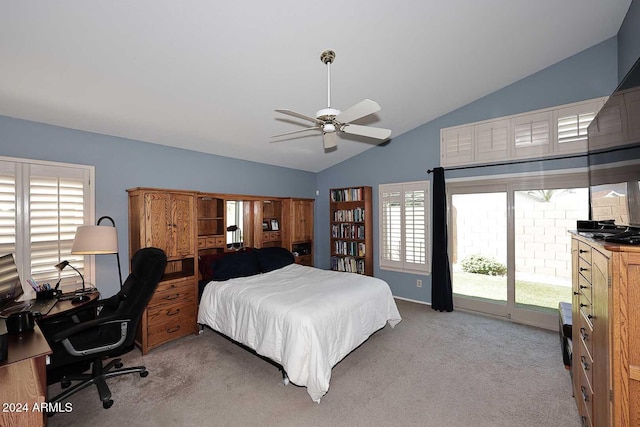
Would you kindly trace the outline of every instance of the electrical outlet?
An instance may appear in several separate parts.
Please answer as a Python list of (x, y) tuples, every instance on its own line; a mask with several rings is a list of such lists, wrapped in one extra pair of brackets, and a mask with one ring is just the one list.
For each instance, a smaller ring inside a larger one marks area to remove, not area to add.
[(419, 288), (423, 287), (422, 286), (422, 280), (418, 279), (417, 278), (416, 285)]

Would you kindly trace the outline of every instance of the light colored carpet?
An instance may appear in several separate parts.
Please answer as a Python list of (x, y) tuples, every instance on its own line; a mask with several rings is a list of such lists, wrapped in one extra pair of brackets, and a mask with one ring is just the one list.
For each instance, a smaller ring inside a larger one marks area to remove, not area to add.
[[(395, 328), (385, 327), (333, 368), (330, 389), (319, 404), (313, 403), (303, 387), (282, 385), (280, 372), (272, 365), (209, 330), (198, 336), (189, 336), (154, 350), (143, 357), (137, 349), (124, 356), (125, 366), (144, 364), (150, 372), (147, 378), (131, 375), (111, 379), (109, 383), (115, 403), (111, 409), (104, 410), (93, 386), (71, 397), (73, 412), (57, 414), (49, 419), (49, 426), (256, 426), (517, 426), (579, 426), (580, 422), (572, 395), (569, 373), (564, 369), (557, 333), (463, 312), (439, 313), (428, 306), (397, 300), (403, 320)], [(50, 397), (59, 391), (59, 385), (49, 387)]]

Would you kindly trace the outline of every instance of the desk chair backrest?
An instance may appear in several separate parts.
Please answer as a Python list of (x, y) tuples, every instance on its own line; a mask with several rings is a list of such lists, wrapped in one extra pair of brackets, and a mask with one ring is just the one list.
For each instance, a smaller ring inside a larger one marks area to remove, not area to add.
[(128, 316), (131, 320), (124, 347), (132, 346), (135, 338), (135, 331), (142, 315), (147, 305), (151, 299), (163, 274), (167, 261), (166, 255), (161, 249), (151, 247), (138, 250), (131, 259), (131, 272), (125, 281), (121, 290), (105, 305), (98, 318), (106, 317), (115, 313)]

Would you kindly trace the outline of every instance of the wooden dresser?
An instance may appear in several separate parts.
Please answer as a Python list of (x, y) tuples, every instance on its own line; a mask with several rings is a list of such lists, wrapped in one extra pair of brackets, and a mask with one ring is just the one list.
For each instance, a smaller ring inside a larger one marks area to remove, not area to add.
[(640, 246), (618, 245), (594, 240), (574, 234), (572, 238), (573, 297), (572, 306), (573, 326), (572, 330), (573, 351), (572, 370), (574, 394), (583, 425), (598, 427), (610, 426), (621, 427), (640, 426), (640, 308)]
[(168, 261), (163, 277), (157, 288), (142, 317), (136, 338), (136, 343), (145, 355), (150, 350), (162, 344), (189, 334), (197, 333), (197, 276), (196, 271), (197, 259), (196, 208), (196, 193), (189, 191), (169, 190), (150, 188), (137, 188), (128, 190), (129, 196), (129, 251), (130, 257), (142, 247), (156, 247), (165, 250)]

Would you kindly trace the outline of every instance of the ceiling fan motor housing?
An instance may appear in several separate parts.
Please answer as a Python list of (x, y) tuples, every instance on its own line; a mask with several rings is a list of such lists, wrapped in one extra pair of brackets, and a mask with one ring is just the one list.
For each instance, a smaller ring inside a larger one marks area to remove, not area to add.
[(341, 113), (341, 111), (337, 109), (331, 108), (325, 108), (320, 110), (316, 113), (316, 117), (318, 120), (325, 121), (330, 121), (334, 119), (335, 117)]

